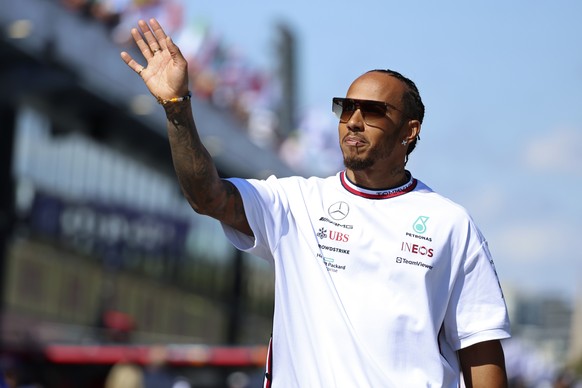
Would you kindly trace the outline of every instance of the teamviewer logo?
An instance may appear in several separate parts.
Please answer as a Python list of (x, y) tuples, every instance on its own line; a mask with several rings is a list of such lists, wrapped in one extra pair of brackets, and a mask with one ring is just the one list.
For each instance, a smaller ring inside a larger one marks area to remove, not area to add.
[(396, 259), (396, 263), (402, 263), (402, 258), (401, 257), (397, 257)]

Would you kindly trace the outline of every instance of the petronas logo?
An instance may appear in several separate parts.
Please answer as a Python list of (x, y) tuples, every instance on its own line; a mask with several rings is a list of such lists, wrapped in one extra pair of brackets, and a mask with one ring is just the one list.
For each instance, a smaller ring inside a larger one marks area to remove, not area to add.
[(421, 234), (425, 233), (427, 229), (426, 224), (427, 220), (428, 222), (429, 217), (425, 216), (419, 216), (413, 224), (413, 229), (416, 233)]

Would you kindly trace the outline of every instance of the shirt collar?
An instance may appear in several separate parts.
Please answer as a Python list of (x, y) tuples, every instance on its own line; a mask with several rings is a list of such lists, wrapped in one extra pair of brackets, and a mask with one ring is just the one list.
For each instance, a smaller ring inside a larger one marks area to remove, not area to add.
[(413, 177), (409, 171), (405, 171), (408, 181), (400, 187), (388, 189), (371, 189), (362, 187), (357, 185), (351, 181), (348, 178), (345, 170), (340, 172), (339, 176), (341, 184), (346, 190), (355, 195), (369, 199), (384, 199), (396, 197), (407, 193), (413, 190), (417, 184), (417, 180)]

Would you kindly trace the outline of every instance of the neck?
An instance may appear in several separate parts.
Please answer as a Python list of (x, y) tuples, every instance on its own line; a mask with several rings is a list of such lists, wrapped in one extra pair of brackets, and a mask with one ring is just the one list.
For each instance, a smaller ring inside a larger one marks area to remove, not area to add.
[(358, 170), (356, 171), (348, 169), (346, 171), (347, 177), (354, 183), (362, 187), (373, 189), (387, 189), (399, 187), (405, 184), (408, 180), (404, 166), (399, 166), (392, 169), (387, 172), (385, 171), (374, 170), (373, 168), (362, 170)]

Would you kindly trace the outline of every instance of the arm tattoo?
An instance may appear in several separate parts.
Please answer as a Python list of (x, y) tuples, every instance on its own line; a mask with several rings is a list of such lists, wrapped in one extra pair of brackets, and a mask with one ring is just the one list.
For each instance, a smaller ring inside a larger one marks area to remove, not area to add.
[(164, 105), (168, 122), (168, 134), (174, 166), (183, 192), (196, 211), (202, 211), (213, 202), (220, 193), (215, 190), (223, 190), (221, 182), (211, 157), (201, 141), (197, 131), (192, 114), (190, 102), (186, 101)]
[(246, 217), (241, 196), (237, 188), (230, 182), (222, 180), (219, 176), (211, 156), (200, 140), (192, 114), (191, 106), (189, 101), (165, 104), (168, 127), (168, 134), (174, 166), (183, 193), (194, 210), (199, 213), (208, 215), (236, 228), (252, 236)]

